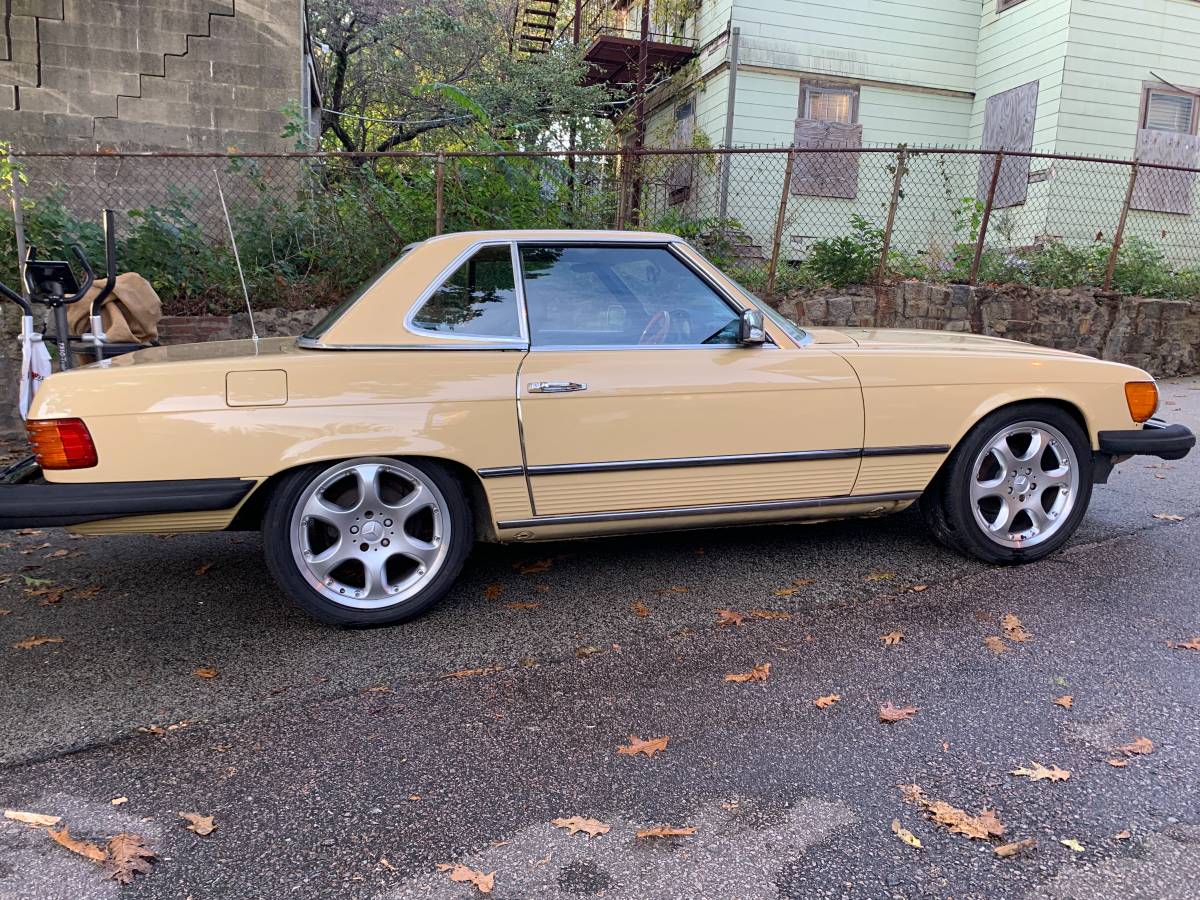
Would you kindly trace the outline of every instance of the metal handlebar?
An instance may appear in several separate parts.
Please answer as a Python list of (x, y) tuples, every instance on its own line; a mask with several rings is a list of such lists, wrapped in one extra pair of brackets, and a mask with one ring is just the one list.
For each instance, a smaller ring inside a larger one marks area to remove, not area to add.
[(25, 316), (32, 316), (32, 309), (28, 301), (21, 295), (12, 290), (6, 285), (0, 282), (0, 294), (18, 305), (22, 310)]
[(72, 244), (69, 248), (75, 256), (85, 274), (85, 279), (78, 292), (68, 298), (62, 298), (62, 304), (72, 304), (82, 299), (93, 286), (95, 278), (94, 273), (81, 247), (77, 244)]
[(114, 212), (110, 209), (104, 209), (105, 250), (106, 254), (106, 283), (97, 296), (93, 299), (90, 309), (90, 317), (94, 320), (100, 313), (100, 308), (111, 294), (115, 287), (117, 274), (116, 269), (116, 241)]

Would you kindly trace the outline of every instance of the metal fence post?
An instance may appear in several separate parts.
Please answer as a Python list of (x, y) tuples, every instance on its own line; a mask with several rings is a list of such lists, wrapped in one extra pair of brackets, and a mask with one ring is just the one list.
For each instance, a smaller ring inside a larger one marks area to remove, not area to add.
[(435, 235), (442, 235), (444, 228), (444, 193), (445, 171), (445, 159), (443, 151), (438, 151), (435, 163)]
[(896, 212), (901, 192), (903, 176), (906, 172), (907, 154), (907, 147), (902, 144), (897, 147), (897, 157), (892, 189), (884, 232), (880, 259), (875, 278), (877, 284), (882, 283), (886, 277), (887, 269), (887, 263), (894, 226)]
[(28, 296), (28, 289), (25, 276), (26, 242), (26, 237), (21, 198), (21, 173), (18, 169), (11, 150), (8, 154), (8, 169), (11, 180), (10, 184), (17, 257), (18, 291), (24, 296)]
[[(726, 101), (726, 117), (722, 149), (729, 151), (732, 147), (733, 141), (736, 88), (740, 34), (740, 28), (732, 27), (729, 39), (730, 43), (728, 87)], [(727, 215), (729, 179), (733, 156), (727, 152), (722, 158), (719, 186), (718, 219), (723, 230)]]
[(792, 177), (795, 155), (794, 147), (788, 152), (785, 170), (783, 189), (781, 195), (773, 237), (771, 257), (769, 263), (766, 287), (766, 293), (769, 297), (774, 293), (783, 233), (786, 217), (786, 211), (792, 184)]
[(992, 175), (988, 190), (969, 276), (968, 284), (972, 285), (976, 284), (988, 226), (990, 219), (997, 185), (1005, 152), (1001, 149), (996, 152)]
[(1106, 267), (1103, 285), (1103, 290), (1110, 291), (1120, 248), (1122, 243), (1128, 215), (1139, 171), (1139, 162), (1135, 159), (1132, 164), (1131, 171)]

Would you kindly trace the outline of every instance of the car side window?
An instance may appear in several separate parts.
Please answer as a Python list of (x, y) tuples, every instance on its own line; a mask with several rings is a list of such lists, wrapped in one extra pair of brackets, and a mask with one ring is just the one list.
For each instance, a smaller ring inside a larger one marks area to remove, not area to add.
[(482, 247), (433, 292), (412, 318), (412, 323), (419, 328), (440, 333), (504, 339), (520, 338), (519, 313), (510, 245)]
[(532, 346), (609, 346), (652, 345), (674, 346), (729, 345), (738, 343), (738, 312), (665, 246), (611, 246), (522, 244), (519, 251)]

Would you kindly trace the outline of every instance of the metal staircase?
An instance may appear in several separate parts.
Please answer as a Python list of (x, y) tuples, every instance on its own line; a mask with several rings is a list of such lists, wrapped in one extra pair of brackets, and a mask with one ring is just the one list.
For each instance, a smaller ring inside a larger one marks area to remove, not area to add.
[(560, 0), (523, 0), (518, 11), (516, 20), (517, 48), (519, 52), (531, 54), (545, 52), (551, 45), (555, 36)]

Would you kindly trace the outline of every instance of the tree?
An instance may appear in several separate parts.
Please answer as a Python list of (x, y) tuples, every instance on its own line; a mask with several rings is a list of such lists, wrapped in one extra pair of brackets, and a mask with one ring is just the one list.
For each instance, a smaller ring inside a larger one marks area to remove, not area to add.
[(524, 147), (544, 147), (560, 139), (570, 122), (580, 123), (598, 114), (610, 100), (604, 87), (582, 85), (587, 66), (577, 48), (562, 40), (545, 53), (521, 56), (514, 51), (513, 25), (518, 5), (517, 0), (308, 0), (308, 9), (323, 94), (322, 142), (331, 149), (381, 152), (415, 145), (424, 149), (434, 146), (512, 144)]

